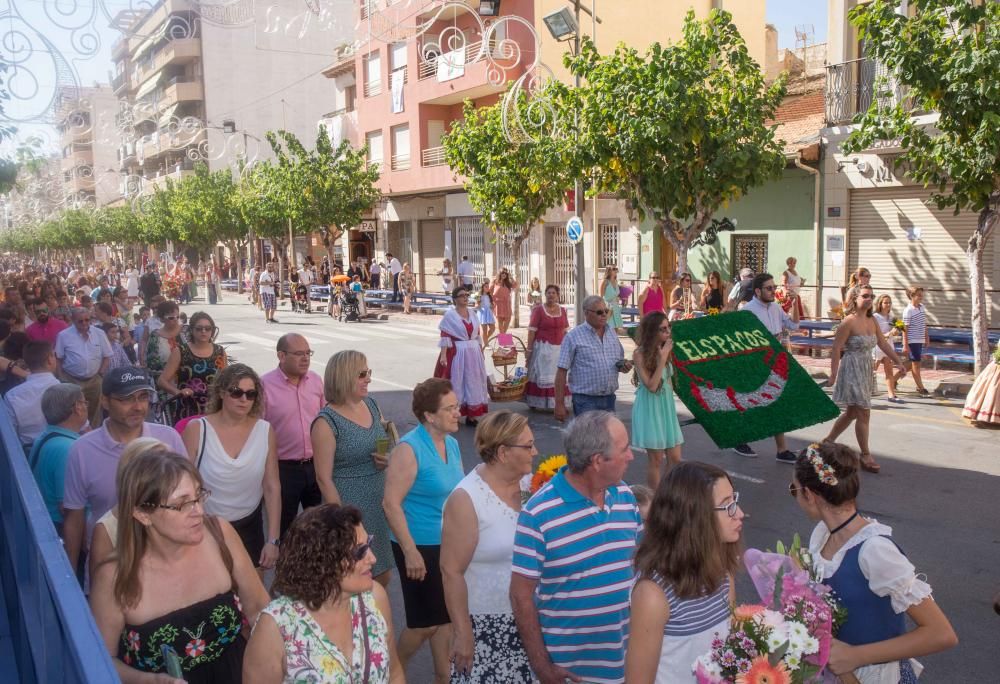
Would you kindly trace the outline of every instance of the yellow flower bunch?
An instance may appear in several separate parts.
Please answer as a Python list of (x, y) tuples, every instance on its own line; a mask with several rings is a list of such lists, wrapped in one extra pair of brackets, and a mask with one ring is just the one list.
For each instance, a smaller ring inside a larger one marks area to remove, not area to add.
[(565, 455), (552, 455), (541, 462), (532, 478), (530, 489), (531, 493), (535, 493), (557, 473), (561, 468), (567, 464), (567, 460)]

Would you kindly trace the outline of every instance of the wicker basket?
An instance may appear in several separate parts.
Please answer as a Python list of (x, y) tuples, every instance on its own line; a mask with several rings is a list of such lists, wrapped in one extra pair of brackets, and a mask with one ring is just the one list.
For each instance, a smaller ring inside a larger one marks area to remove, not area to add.
[(521, 401), (525, 395), (527, 383), (525, 379), (513, 385), (511, 381), (502, 381), (499, 383), (488, 383), (488, 390), (491, 401), (500, 402)]
[(520, 358), (526, 358), (526, 347), (521, 339), (512, 335), (514, 342), (513, 347), (501, 347), (498, 343), (498, 336), (495, 335), (486, 342), (484, 352), (490, 354), (494, 367), (501, 371), (504, 377), (500, 382), (488, 382), (488, 390), (491, 401), (498, 402), (520, 401), (524, 398), (528, 381), (524, 377), (517, 382), (511, 377), (510, 368), (518, 366)]

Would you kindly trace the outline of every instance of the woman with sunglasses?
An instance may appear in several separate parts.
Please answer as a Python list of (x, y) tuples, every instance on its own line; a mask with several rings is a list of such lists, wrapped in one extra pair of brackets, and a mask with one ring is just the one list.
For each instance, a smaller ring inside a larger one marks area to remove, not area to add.
[(710, 651), (714, 638), (725, 639), (729, 632), (731, 609), (735, 600), (735, 574), (740, 564), (743, 515), (738, 496), (727, 473), (714, 465), (688, 461), (676, 466), (658, 485), (645, 524), (645, 531), (636, 553), (635, 562), (639, 577), (631, 593), (631, 625), (625, 665), (625, 680), (630, 684), (652, 684), (657, 681), (672, 684), (695, 684), (692, 665), (697, 658)]
[(901, 371), (904, 367), (891, 343), (886, 340), (873, 316), (873, 292), (870, 286), (862, 285), (850, 290), (851, 297), (845, 304), (845, 317), (837, 329), (831, 354), (831, 369), (829, 384), (834, 386), (833, 401), (844, 407), (844, 411), (831, 428), (825, 440), (832, 442), (854, 422), (857, 441), (861, 452), (861, 468), (874, 474), (880, 472), (880, 465), (876, 463), (869, 450), (869, 429), (871, 398), (874, 388), (873, 349), (877, 346)]
[[(243, 542), (251, 558), (261, 571), (272, 568), (278, 556), (281, 510), (281, 501), (275, 435), (268, 422), (259, 417), (262, 409), (263, 399), (259, 376), (246, 364), (233, 364), (219, 372), (209, 390), (209, 397), (205, 417), (188, 422), (182, 436), (189, 456), (200, 472), (207, 488), (213, 491), (213, 498), (206, 506), (206, 512), (230, 522)], [(267, 507), (267, 537), (265, 542), (262, 508)]]
[[(146, 337), (145, 350), (141, 358), (159, 387), (158, 379), (164, 370), (171, 355), (181, 342), (181, 335), (182, 326), (180, 321), (178, 304), (172, 300), (165, 300), (156, 305), (156, 317), (160, 323), (159, 328), (151, 324), (146, 328)], [(170, 397), (162, 388), (159, 393), (159, 401), (164, 401)]]
[(647, 288), (639, 295), (638, 306), (641, 318), (653, 312), (657, 311), (666, 314), (664, 293), (660, 276), (657, 272), (652, 272), (649, 277)]
[(389, 526), (382, 506), (389, 452), (384, 448), (379, 454), (378, 442), (383, 439), (388, 444), (386, 424), (379, 406), (369, 394), (372, 373), (365, 355), (355, 350), (343, 350), (331, 357), (324, 372), (324, 397), (327, 402), (313, 422), (310, 432), (316, 479), (324, 503), (356, 506), (364, 516), (366, 530), (374, 539), (375, 562), (371, 570), (375, 579), (384, 586), (388, 585), (394, 565), (389, 542)]
[(604, 277), (598, 290), (604, 298), (606, 306), (611, 311), (608, 322), (615, 330), (617, 334), (621, 335), (624, 331), (621, 309), (620, 294), (621, 290), (618, 281), (619, 269), (615, 266), (608, 266), (605, 270)]
[[(891, 684), (916, 684), (920, 666), (910, 659), (953, 648), (958, 640), (950, 622), (933, 599), (931, 587), (918, 576), (913, 565), (891, 537), (892, 528), (860, 515), (857, 506), (860, 485), (858, 455), (846, 446), (827, 442), (811, 445), (798, 455), (789, 491), (805, 514), (817, 523), (808, 544), (815, 572), (833, 589), (847, 615), (832, 644), (828, 668), (836, 675), (854, 672), (855, 681)], [(907, 630), (907, 616), (916, 625), (916, 629)]]
[[(94, 618), (122, 682), (144, 682), (210, 684), (238, 684), (242, 681), (243, 659), (246, 642), (242, 633), (244, 619), (252, 623), (270, 599), (238, 537), (229, 524), (205, 513), (205, 504), (210, 495), (194, 465), (181, 455), (155, 450), (136, 455), (123, 469), (120, 478), (116, 547), (112, 555), (97, 567), (92, 576), (90, 600)], [(168, 677), (167, 656), (178, 660), (184, 678)]]
[(320, 682), (380, 684), (401, 684), (405, 679), (403, 668), (395, 652), (390, 604), (385, 589), (372, 578), (372, 569), (377, 560), (372, 545), (375, 540), (365, 527), (361, 512), (353, 507), (324, 504), (307, 510), (294, 521), (286, 533), (282, 553), (277, 564), (273, 589), (280, 597), (272, 601), (260, 614), (246, 649), (243, 671), (245, 684), (270, 684), (276, 682)]
[(693, 312), (697, 310), (697, 305), (693, 290), (691, 273), (682, 273), (677, 286), (673, 290), (671, 294), (669, 317), (670, 321), (679, 320), (690, 317)]
[(172, 396), (181, 396), (174, 414), (176, 420), (204, 414), (208, 396), (208, 389), (219, 372), (229, 364), (224, 347), (214, 342), (218, 329), (210, 315), (204, 312), (196, 312), (191, 316), (189, 325), (190, 341), (179, 340), (157, 381), (158, 386)]

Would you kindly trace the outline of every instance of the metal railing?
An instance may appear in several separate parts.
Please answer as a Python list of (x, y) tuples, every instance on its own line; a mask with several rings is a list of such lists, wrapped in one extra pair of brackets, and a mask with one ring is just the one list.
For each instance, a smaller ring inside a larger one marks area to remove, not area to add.
[(881, 62), (867, 58), (864, 58), (827, 66), (825, 100), (827, 125), (848, 123), (854, 120), (857, 115), (867, 111), (876, 99), (880, 106), (890, 107), (900, 103), (909, 110), (914, 105), (905, 87), (898, 83), (893, 72)]
[(364, 85), (364, 93), (365, 97), (372, 97), (382, 93), (382, 83), (380, 79), (375, 81), (366, 81)]
[(410, 170), (410, 154), (400, 154), (391, 156), (391, 170), (396, 171)]
[(112, 86), (113, 92), (117, 93), (127, 82), (127, 72), (122, 72), (112, 78), (111, 84)]
[[(447, 59), (450, 53), (446, 52), (439, 56), (429, 59), (421, 59), (418, 68), (418, 80), (423, 80), (436, 76), (438, 72), (438, 64), (440, 59)], [(478, 56), (482, 46), (482, 41), (477, 41), (466, 44), (464, 51), (464, 60), (463, 65), (470, 65)], [(496, 40), (491, 40), (491, 48), (495, 50)], [(420, 54), (423, 54), (421, 49)]]
[(0, 581), (10, 629), (10, 643), (17, 668), (17, 673), (4, 672), (4, 681), (31, 683), (62, 682), (66, 683), (119, 682), (118, 677), (34, 479), (23, 451), (6, 412), (0, 412), (0, 565)]
[(447, 164), (445, 150), (443, 146), (439, 146), (422, 150), (421, 155), (421, 165), (425, 167), (442, 166)]

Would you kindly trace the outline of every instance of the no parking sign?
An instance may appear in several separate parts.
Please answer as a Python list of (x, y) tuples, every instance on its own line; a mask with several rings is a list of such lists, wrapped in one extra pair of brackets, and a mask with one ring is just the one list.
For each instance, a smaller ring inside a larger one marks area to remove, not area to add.
[(568, 240), (571, 244), (576, 245), (582, 241), (584, 228), (582, 221), (578, 216), (574, 216), (567, 221), (566, 230)]

